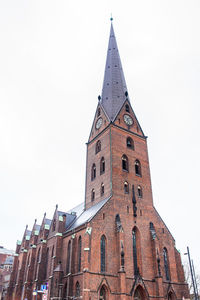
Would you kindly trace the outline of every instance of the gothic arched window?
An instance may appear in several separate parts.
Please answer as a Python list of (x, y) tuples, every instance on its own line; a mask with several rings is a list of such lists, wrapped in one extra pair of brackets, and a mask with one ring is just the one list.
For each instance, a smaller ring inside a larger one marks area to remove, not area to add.
[(138, 268), (137, 253), (137, 246), (136, 235), (136, 231), (134, 228), (132, 232), (133, 248), (133, 255), (134, 271), (134, 275), (137, 275), (138, 273)]
[(102, 300), (106, 300), (106, 290), (104, 286), (102, 286), (100, 292), (100, 298), (98, 299)]
[(128, 148), (135, 150), (134, 149), (134, 143), (132, 139), (133, 138), (128, 137), (126, 141), (127, 147)]
[(139, 176), (141, 176), (141, 165), (139, 160), (136, 160), (135, 163), (135, 174)]
[(129, 169), (128, 162), (128, 157), (125, 155), (123, 155), (122, 158), (122, 169), (123, 171), (127, 171), (128, 173)]
[(95, 151), (96, 154), (101, 151), (101, 142), (99, 139), (96, 144)]
[(96, 165), (94, 164), (92, 165), (91, 174), (91, 180), (94, 180), (96, 177)]
[(75, 291), (75, 297), (80, 297), (80, 285), (78, 281), (76, 282)]
[(104, 184), (102, 182), (101, 187), (101, 196), (105, 195), (104, 194)]
[(67, 259), (66, 270), (66, 274), (69, 274), (70, 270), (70, 266), (71, 252), (71, 241), (70, 239), (68, 243), (67, 254)]
[(52, 226), (52, 231), (54, 232), (56, 229), (56, 220), (54, 218)]
[(164, 267), (166, 280), (170, 280), (169, 267), (168, 257), (168, 253), (166, 248), (164, 248), (163, 251)]
[(81, 235), (78, 240), (78, 272), (82, 271), (81, 270), (81, 252), (82, 244), (82, 240)]
[(97, 116), (98, 118), (101, 114), (101, 110), (100, 107), (98, 107), (97, 112)]
[(124, 184), (124, 193), (128, 194), (129, 192), (129, 185), (127, 181), (125, 181)]
[(142, 198), (143, 194), (142, 195), (142, 190), (141, 186), (138, 186), (137, 189), (138, 193), (138, 197), (141, 198)]
[(103, 156), (100, 161), (100, 175), (104, 173), (105, 171), (105, 160)]
[(37, 258), (37, 262), (38, 264), (41, 260), (40, 254), (41, 250), (41, 248), (39, 248)]
[(101, 256), (100, 254), (101, 262), (101, 272), (105, 272), (106, 270), (106, 240), (104, 234), (101, 238), (100, 247), (100, 252)]
[(125, 110), (126, 112), (130, 112), (130, 109), (128, 104), (125, 105)]
[(95, 191), (96, 190), (92, 189), (91, 194), (91, 201), (94, 201), (95, 199)]

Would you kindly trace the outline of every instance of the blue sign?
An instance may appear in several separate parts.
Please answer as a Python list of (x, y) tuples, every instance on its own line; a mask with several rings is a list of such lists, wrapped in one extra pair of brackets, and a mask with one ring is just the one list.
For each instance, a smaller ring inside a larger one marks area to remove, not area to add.
[(47, 286), (45, 285), (41, 285), (41, 290), (43, 291), (47, 289)]

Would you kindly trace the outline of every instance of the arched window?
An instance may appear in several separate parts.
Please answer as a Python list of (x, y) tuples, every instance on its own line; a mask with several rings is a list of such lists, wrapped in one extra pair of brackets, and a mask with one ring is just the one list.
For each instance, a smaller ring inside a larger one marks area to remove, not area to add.
[(102, 300), (107, 300), (106, 297), (106, 290), (104, 286), (102, 286), (100, 291), (100, 295), (99, 299)]
[(40, 254), (41, 250), (40, 252), (41, 248), (39, 248), (37, 258), (37, 262), (38, 264), (41, 260)]
[(134, 270), (134, 275), (137, 275), (138, 273), (138, 269), (137, 254), (137, 246), (136, 242), (137, 244), (136, 239), (136, 231), (135, 228), (132, 232), (133, 246), (133, 254)]
[(69, 274), (70, 272), (70, 266), (71, 252), (71, 240), (69, 240), (68, 244), (67, 255), (67, 259), (66, 270), (66, 274)]
[(139, 176), (141, 176), (141, 165), (139, 160), (136, 160), (135, 163), (135, 174)]
[(126, 112), (130, 112), (130, 109), (128, 104), (125, 105), (125, 110)]
[(164, 267), (166, 280), (170, 280), (169, 268), (168, 255), (167, 250), (165, 247), (163, 250)]
[(100, 161), (100, 175), (102, 175), (105, 171), (105, 160), (103, 156)]
[(78, 281), (76, 282), (75, 291), (75, 297), (80, 297), (80, 285)]
[(97, 112), (97, 116), (98, 118), (101, 114), (101, 110), (100, 107), (98, 107)]
[(101, 262), (101, 272), (105, 272), (106, 270), (106, 240), (104, 234), (101, 238), (100, 246)]
[(101, 142), (99, 139), (96, 144), (95, 151), (96, 154), (101, 151)]
[(92, 189), (91, 194), (91, 201), (94, 201), (95, 199), (95, 191), (96, 190)]
[(101, 196), (105, 195), (104, 194), (104, 184), (102, 182), (101, 187)]
[(141, 186), (138, 186), (137, 189), (138, 193), (138, 197), (141, 198), (142, 198), (143, 194), (142, 195), (142, 190)]
[(124, 184), (124, 193), (128, 194), (129, 192), (129, 185), (127, 181), (125, 181)]
[(92, 165), (91, 174), (91, 180), (94, 180), (96, 177), (96, 165), (94, 164)]
[(128, 173), (129, 168), (128, 163), (128, 159), (126, 155), (123, 155), (122, 158), (122, 169), (123, 171), (127, 171)]
[(78, 240), (78, 272), (82, 271), (81, 270), (81, 252), (82, 244), (82, 240), (81, 235)]
[(134, 150), (134, 143), (132, 139), (133, 138), (127, 137), (126, 144), (127, 142), (127, 148)]

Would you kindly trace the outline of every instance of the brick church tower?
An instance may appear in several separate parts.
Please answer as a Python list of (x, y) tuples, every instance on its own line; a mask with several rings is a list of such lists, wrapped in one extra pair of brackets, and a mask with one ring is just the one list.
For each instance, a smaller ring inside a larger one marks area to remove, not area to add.
[[(147, 146), (147, 140), (138, 121), (131, 105), (122, 67), (112, 23), (111, 24), (109, 42), (105, 70), (102, 93), (98, 98), (98, 103), (87, 146), (85, 202), (67, 212), (61, 212), (56, 208), (52, 221), (48, 221), (49, 226), (45, 238), (40, 231), (45, 225), (40, 226), (40, 230), (37, 234), (38, 240), (33, 242), (35, 252), (33, 278), (29, 283), (29, 290), (40, 290), (41, 283), (48, 287), (47, 298), (52, 299), (114, 300), (149, 299), (178, 299), (189, 298), (188, 288), (184, 276), (180, 255), (175, 246), (175, 240), (153, 205), (151, 182)], [(18, 287), (18, 298), (12, 298), (15, 280), (12, 276), (12, 285), (10, 285), (7, 299), (12, 300), (25, 299), (26, 291), (26, 282), (21, 279), (21, 294)], [(28, 267), (24, 267), (24, 275), (20, 269), (21, 278), (27, 278), (26, 271)], [(23, 244), (23, 251), (27, 246), (27, 252), (33, 253), (28, 249), (33, 246)], [(13, 274), (17, 275), (19, 271), (15, 269)], [(18, 245), (18, 255), (20, 256), (21, 251)], [(42, 299), (40, 293), (37, 299)]]

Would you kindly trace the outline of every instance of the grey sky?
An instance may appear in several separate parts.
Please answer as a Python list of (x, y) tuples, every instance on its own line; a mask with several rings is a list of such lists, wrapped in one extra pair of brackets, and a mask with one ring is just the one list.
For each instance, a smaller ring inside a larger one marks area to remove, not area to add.
[(175, 238), (177, 247), (183, 254), (188, 244), (195, 264), (199, 270), (200, 234), (199, 218), (200, 210), (199, 181), (200, 159), (199, 122), (200, 102), (200, 42), (199, 38), (200, 20), (200, 1), (179, 0), (107, 1), (61, 1), (43, 1), (1, 0), (0, 5), (0, 198), (1, 203), (0, 218), (0, 243), (6, 247), (14, 249), (16, 240), (21, 239), (27, 223), (31, 229), (36, 217), (41, 222), (44, 212), (51, 218), (57, 203), (62, 211), (67, 210), (84, 200), (86, 142), (88, 138), (97, 103), (97, 97), (101, 93), (110, 25), (109, 19), (111, 11), (114, 18), (114, 27), (127, 85), (132, 105), (143, 129), (148, 138), (149, 152), (154, 200), (154, 204)]

